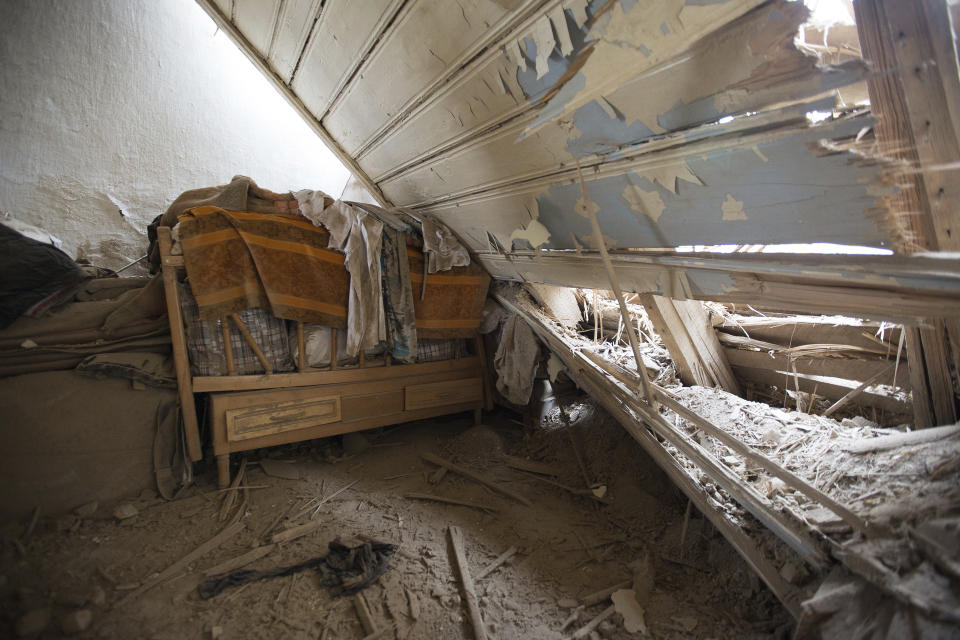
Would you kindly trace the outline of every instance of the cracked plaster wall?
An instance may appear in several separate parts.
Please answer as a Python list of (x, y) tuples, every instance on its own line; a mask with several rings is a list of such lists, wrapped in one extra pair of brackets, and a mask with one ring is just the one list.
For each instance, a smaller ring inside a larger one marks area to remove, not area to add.
[(185, 189), (224, 183), (237, 173), (251, 176), (263, 186), (278, 191), (313, 187), (339, 196), (349, 173), (245, 58), (192, 0), (77, 0), (60, 2), (0, 0), (0, 205), (0, 221), (22, 229), (33, 226), (59, 239), (65, 252), (90, 258), (95, 264), (118, 268), (146, 253), (145, 226)]

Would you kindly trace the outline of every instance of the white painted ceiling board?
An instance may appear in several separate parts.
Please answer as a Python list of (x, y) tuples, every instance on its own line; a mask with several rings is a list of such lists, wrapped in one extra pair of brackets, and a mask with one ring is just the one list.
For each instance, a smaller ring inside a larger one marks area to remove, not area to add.
[(285, 82), (289, 82), (314, 23), (323, 4), (323, 0), (283, 0), (276, 31), (277, 35), (269, 55), (271, 65)]
[(344, 83), (362, 61), (366, 52), (375, 44), (381, 31), (403, 4), (405, 0), (327, 0), (314, 30), (314, 34), (302, 56), (300, 68), (292, 83), (292, 88), (317, 119), (322, 117)]
[(475, 41), (482, 38), (490, 25), (502, 18), (506, 12), (499, 4), (490, 0), (465, 1), (459, 4), (444, 0), (413, 0), (413, 4), (391, 28), (363, 65), (354, 82), (349, 85), (324, 120), (324, 125), (349, 153), (354, 154), (381, 125), (436, 78), (449, 72), (463, 51), (472, 47)]
[(275, 24), (280, 10), (281, 0), (234, 0), (234, 6), (235, 24), (244, 34), (262, 57), (268, 57), (271, 42), (273, 41)]

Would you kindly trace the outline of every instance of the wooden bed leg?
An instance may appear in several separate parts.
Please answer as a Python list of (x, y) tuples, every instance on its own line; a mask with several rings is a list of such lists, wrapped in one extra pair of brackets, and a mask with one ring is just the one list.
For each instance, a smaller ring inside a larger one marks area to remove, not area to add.
[(474, 425), (482, 425), (482, 408), (475, 408), (473, 411)]
[(216, 455), (217, 462), (218, 478), (218, 488), (222, 489), (227, 488), (230, 484), (230, 454)]

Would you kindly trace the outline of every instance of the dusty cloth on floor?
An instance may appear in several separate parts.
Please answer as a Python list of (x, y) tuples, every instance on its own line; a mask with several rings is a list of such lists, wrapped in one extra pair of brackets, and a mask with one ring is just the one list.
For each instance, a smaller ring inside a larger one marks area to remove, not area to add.
[[(200, 318), (195, 300), (186, 284), (180, 283), (178, 286), (192, 376), (216, 376), (228, 374), (220, 317), (208, 320)], [(263, 309), (255, 308), (241, 311), (237, 313), (275, 373), (293, 371), (295, 367), (291, 358), (286, 323)], [(243, 337), (233, 320), (228, 320), (229, 338), (237, 375), (264, 373), (265, 369), (254, 351)]]
[(30, 315), (39, 317), (59, 305), (71, 301), (79, 284), (92, 277), (64, 252), (52, 245), (32, 239), (5, 225), (0, 224), (0, 328), (6, 328), (22, 315), (31, 311)]
[(236, 175), (229, 184), (189, 190), (179, 195), (163, 214), (152, 221), (148, 228), (149, 254), (152, 271), (156, 271), (160, 264), (156, 230), (157, 226), (175, 227), (180, 215), (192, 208), (207, 205), (234, 211), (244, 211), (256, 213), (296, 213), (297, 203), (291, 194), (280, 194), (261, 188), (249, 177)]
[(329, 248), (341, 251), (345, 254), (345, 265), (350, 277), (346, 324), (347, 332), (346, 355), (357, 356), (361, 350), (373, 348), (386, 339), (386, 324), (382, 291), (382, 278), (381, 257), (383, 225), (375, 216), (341, 201), (333, 201), (320, 191), (303, 190), (296, 193), (302, 215), (317, 225), (321, 225), (329, 231)]
[(351, 595), (363, 590), (378, 580), (389, 568), (389, 558), (395, 551), (395, 545), (373, 541), (368, 541), (359, 546), (349, 547), (336, 540), (329, 543), (329, 552), (327, 556), (316, 557), (294, 565), (261, 571), (251, 570), (240, 570), (221, 576), (216, 576), (201, 583), (198, 587), (198, 593), (201, 599), (207, 600), (234, 586), (262, 580), (294, 574), (310, 568), (317, 568), (323, 585), (330, 587), (333, 596)]
[(490, 278), (481, 265), (474, 263), (464, 267), (455, 267), (446, 272), (427, 275), (425, 291), (421, 300), (421, 289), (423, 285), (425, 257), (423, 253), (408, 246), (410, 277), (413, 283), (415, 313), (418, 338), (469, 338), (474, 336), (480, 326)]
[(331, 235), (297, 215), (271, 215), (232, 211), (209, 205), (187, 210), (180, 218), (180, 234), (187, 274), (202, 318), (209, 319), (252, 308), (268, 310), (278, 318), (318, 323), (339, 327), (346, 327), (347, 309), (345, 303), (350, 280), (342, 255), (327, 248)]
[(177, 389), (175, 369), (171, 355), (145, 352), (120, 352), (114, 353), (96, 354), (88, 357), (79, 364), (76, 369), (79, 373), (96, 377), (113, 377), (127, 379), (146, 385), (163, 388)]
[(438, 221), (432, 216), (418, 212), (417, 216), (421, 219), (423, 238), (423, 251), (427, 258), (427, 269), (430, 274), (448, 270), (454, 267), (467, 266), (471, 263), (469, 254), (449, 228)]
[(385, 227), (383, 231), (383, 244), (381, 258), (383, 285), (384, 308), (387, 326), (387, 348), (392, 357), (400, 362), (411, 363), (417, 360), (418, 348), (414, 295), (411, 282), (405, 235), (396, 229)]
[(488, 334), (500, 327), (500, 332), (497, 351), (494, 356), (494, 368), (497, 375), (496, 388), (508, 401), (517, 405), (525, 405), (529, 402), (533, 387), (539, 358), (539, 342), (527, 323), (516, 315), (508, 313), (496, 302), (489, 300), (484, 310), (484, 321), (481, 331)]

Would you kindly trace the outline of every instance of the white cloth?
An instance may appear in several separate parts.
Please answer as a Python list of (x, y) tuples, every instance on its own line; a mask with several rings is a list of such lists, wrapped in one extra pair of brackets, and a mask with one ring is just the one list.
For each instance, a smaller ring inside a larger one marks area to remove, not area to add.
[(470, 265), (470, 255), (457, 238), (447, 227), (429, 215), (417, 212), (417, 215), (421, 221), (424, 247), (423, 251), (426, 256), (428, 273), (435, 273), (448, 270), (453, 267), (466, 266)]
[(346, 259), (346, 267), (350, 274), (350, 285), (347, 318), (346, 354), (351, 357), (357, 356), (361, 350), (370, 350), (386, 339), (386, 326), (382, 292), (381, 252), (383, 224), (375, 217), (356, 207), (341, 201), (333, 201), (328, 207), (324, 203), (331, 198), (319, 191), (303, 190), (294, 194), (298, 202), (301, 213), (316, 225), (325, 227), (331, 235), (328, 247), (344, 252)]
[(538, 363), (539, 345), (537, 338), (526, 322), (514, 314), (509, 313), (494, 301), (488, 299), (484, 309), (483, 322), (480, 329), (480, 333), (490, 333), (502, 325), (497, 351), (494, 356), (494, 368), (497, 374), (496, 388), (511, 403), (522, 406), (528, 404), (533, 388)]

